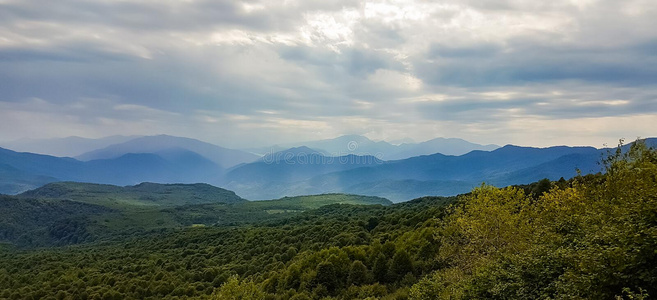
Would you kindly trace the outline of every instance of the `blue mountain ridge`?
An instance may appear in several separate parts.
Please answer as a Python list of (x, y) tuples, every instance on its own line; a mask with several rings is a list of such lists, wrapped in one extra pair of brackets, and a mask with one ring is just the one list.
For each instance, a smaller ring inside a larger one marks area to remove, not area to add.
[[(242, 197), (253, 200), (310, 194), (343, 192), (384, 197), (398, 202), (426, 195), (451, 195), (468, 192), (471, 188), (484, 182), (499, 186), (528, 183), (545, 178), (556, 180), (561, 177), (570, 178), (579, 170), (584, 174), (601, 172), (603, 168), (599, 163), (604, 156), (611, 153), (612, 149), (598, 149), (591, 147), (574, 147), (560, 146), (545, 148), (537, 148), (508, 145), (491, 151), (476, 150), (460, 156), (443, 155), (438, 153), (391, 161), (384, 161), (373, 156), (345, 155), (338, 157), (327, 156), (321, 151), (305, 147), (299, 147), (275, 153), (274, 159), (263, 158), (251, 163), (244, 163), (225, 170), (206, 156), (182, 147), (161, 147), (150, 153), (126, 153), (117, 157), (84, 161), (38, 154), (17, 152), (0, 148), (0, 193), (14, 194), (55, 181), (71, 181), (123, 185), (132, 185), (144, 182), (167, 183), (208, 183), (232, 190)], [(645, 139), (649, 146), (657, 146), (657, 138)]]

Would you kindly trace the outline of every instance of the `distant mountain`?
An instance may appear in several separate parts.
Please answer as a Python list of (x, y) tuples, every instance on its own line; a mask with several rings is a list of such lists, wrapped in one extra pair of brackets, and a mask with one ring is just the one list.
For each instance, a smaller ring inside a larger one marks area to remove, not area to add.
[(101, 159), (109, 159), (116, 158), (129, 153), (160, 153), (170, 151), (173, 149), (181, 149), (194, 152), (207, 159), (224, 168), (229, 168), (238, 164), (252, 162), (260, 157), (253, 154), (238, 150), (229, 149), (218, 146), (193, 139), (166, 135), (158, 135), (156, 136), (147, 136), (133, 139), (123, 143), (111, 145), (107, 147), (82, 154), (76, 157), (78, 160), (87, 161)]
[(296, 160), (300, 158), (309, 157), (323, 157), (330, 156), (330, 154), (322, 150), (317, 150), (304, 146), (294, 147), (289, 149), (285, 149), (280, 151), (266, 154), (258, 160), (267, 163), (278, 163), (292, 159)]
[(420, 143), (414, 144), (405, 143), (398, 146), (398, 152), (393, 153), (384, 158), (388, 160), (404, 159), (416, 156), (433, 154), (438, 153), (446, 155), (454, 155), (456, 156), (465, 154), (474, 150), (492, 151), (501, 147), (497, 145), (482, 145), (469, 142), (462, 139), (452, 138), (437, 138)]
[(207, 184), (167, 184), (143, 183), (132, 186), (125, 186), (72, 182), (57, 182), (48, 184), (42, 187), (22, 193), (19, 197), (46, 199), (60, 199), (112, 207), (123, 205), (170, 206), (217, 203), (238, 203), (246, 201), (233, 192)]
[[(448, 156), (440, 154), (415, 157), (403, 160), (387, 162), (379, 166), (352, 169), (318, 176), (309, 180), (307, 184), (311, 186), (323, 185), (326, 192), (331, 191), (349, 192), (382, 196), (397, 202), (417, 197), (422, 193), (445, 196), (468, 192), (471, 188), (484, 182), (499, 186), (529, 183), (544, 178), (556, 180), (562, 177), (570, 178), (575, 175), (578, 168), (584, 174), (601, 172), (603, 168), (597, 164), (605, 150), (601, 150), (590, 147), (564, 147), (534, 148), (513, 146), (509, 145), (490, 152), (482, 151), (474, 151), (461, 156)], [(387, 186), (374, 192), (374, 187)], [(389, 187), (394, 185), (401, 187), (395, 189)], [(333, 184), (327, 186), (327, 182)]]
[[(384, 160), (395, 160), (404, 159), (416, 156), (439, 153), (447, 155), (462, 155), (474, 150), (492, 151), (500, 147), (496, 145), (482, 145), (469, 142), (461, 139), (451, 138), (438, 138), (420, 143), (413, 143), (412, 140), (405, 139), (406, 143), (395, 144), (384, 141), (375, 142), (366, 137), (358, 135), (345, 135), (333, 139), (310, 141), (301, 143), (289, 144), (289, 147), (296, 147), (305, 146), (323, 152), (329, 156), (343, 156), (348, 154), (361, 155), (369, 155), (378, 157)], [(278, 146), (274, 146), (269, 149), (283, 150)], [(262, 153), (266, 148), (258, 149)], [(271, 151), (263, 153), (271, 153)]]
[(124, 185), (129, 185), (147, 181), (163, 183), (180, 183), (213, 182), (219, 181), (223, 173), (223, 169), (213, 162), (191, 151), (172, 148), (158, 154), (150, 153), (129, 153), (116, 158), (95, 160), (84, 162), (73, 159), (28, 153), (22, 153), (0, 148), (0, 193), (7, 194), (13, 194), (37, 187), (53, 181), (74, 181)]
[(226, 182), (252, 183), (273, 181), (278, 182), (293, 182), (308, 179), (318, 175), (360, 167), (381, 164), (384, 162), (372, 156), (367, 156), (347, 155), (339, 157), (326, 156), (307, 148), (293, 148), (285, 151), (275, 153), (270, 156), (266, 156), (257, 162), (243, 165), (231, 170), (225, 175), (224, 180)]
[(286, 145), (289, 147), (296, 147), (305, 146), (314, 149), (320, 150), (331, 156), (344, 156), (349, 154), (363, 156), (378, 156), (390, 153), (395, 152), (397, 146), (396, 146), (384, 141), (375, 142), (364, 136), (356, 135), (346, 135), (331, 139), (310, 141)]
[[(436, 154), (418, 156), (406, 159), (390, 161), (380, 161), (373, 157), (366, 157), (376, 163), (361, 164), (337, 160), (330, 161), (328, 157), (319, 154), (309, 155), (304, 158), (314, 163), (299, 163), (297, 156), (290, 155), (289, 160), (278, 160), (268, 163), (260, 162), (242, 165), (231, 170), (226, 176), (224, 186), (249, 199), (264, 199), (307, 194), (336, 193), (350, 193), (384, 197), (397, 202), (428, 195), (446, 196), (469, 192), (472, 188), (484, 182), (498, 186), (504, 186), (530, 183), (545, 178), (557, 180), (561, 177), (570, 178), (576, 175), (578, 170), (583, 174), (602, 172), (604, 167), (598, 162), (612, 150), (589, 147), (571, 147), (561, 146), (545, 148), (537, 148), (508, 145), (492, 151), (475, 150), (459, 156)], [(645, 141), (649, 145), (657, 145), (657, 139), (649, 139)], [(345, 156), (355, 158), (360, 156)]]
[(162, 183), (185, 183), (208, 182), (218, 180), (223, 172), (222, 168), (211, 161), (191, 151), (181, 150), (175, 155), (168, 156), (168, 159), (160, 155), (151, 153), (131, 153), (112, 159), (102, 159), (85, 162), (81, 173), (73, 178), (58, 177), (64, 180), (125, 185), (130, 185), (148, 181)]
[[(600, 172), (604, 169), (598, 162), (612, 150), (589, 147), (571, 147), (561, 146), (545, 148), (522, 147), (509, 145), (491, 151), (475, 150), (459, 156), (436, 153), (403, 159), (385, 161), (376, 156), (350, 154), (334, 157), (322, 149), (306, 146), (291, 148), (225, 169), (207, 157), (214, 154), (215, 160), (228, 158), (235, 151), (193, 140), (166, 136), (146, 137), (109, 147), (94, 154), (109, 158), (86, 161), (29, 153), (21, 153), (0, 148), (0, 193), (17, 193), (55, 181), (72, 181), (122, 185), (132, 185), (142, 182), (171, 183), (190, 183), (201, 182), (215, 184), (234, 191), (242, 197), (254, 200), (323, 193), (349, 193), (384, 197), (394, 201), (402, 201), (426, 195), (446, 196), (466, 192), (483, 182), (499, 186), (526, 184), (545, 178), (554, 180), (573, 177), (579, 169), (583, 174)], [(367, 140), (347, 135), (343, 140), (358, 141), (367, 144)], [(646, 139), (648, 146), (657, 146), (657, 139)], [(246, 154), (252, 158), (256, 155)]]
[[(72, 158), (64, 158), (38, 154), (30, 153), (17, 152), (6, 149), (0, 148), (0, 164), (4, 164), (31, 176), (45, 176), (60, 179), (63, 177), (76, 177), (82, 170), (84, 163), (81, 162)], [(16, 178), (8, 178), (12, 179)]]
[(56, 178), (47, 176), (31, 174), (20, 170), (8, 164), (0, 164), (0, 193), (9, 194), (14, 194), (51, 182), (57, 181)]
[(41, 139), (24, 139), (8, 142), (0, 143), (0, 147), (11, 149), (18, 152), (27, 152), (63, 157), (74, 157), (90, 151), (106, 147), (113, 144), (122, 143), (140, 136), (124, 136), (116, 135), (97, 139), (78, 137), (74, 136), (63, 138)]

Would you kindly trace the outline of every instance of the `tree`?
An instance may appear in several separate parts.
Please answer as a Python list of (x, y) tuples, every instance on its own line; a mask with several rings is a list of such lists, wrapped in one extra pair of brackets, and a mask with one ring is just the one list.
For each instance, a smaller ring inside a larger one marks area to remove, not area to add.
[(549, 179), (545, 178), (538, 181), (538, 182), (532, 189), (531, 193), (533, 198), (537, 198), (541, 196), (545, 193), (549, 191), (551, 188), (551, 182)]
[(391, 279), (396, 281), (401, 279), (408, 273), (413, 273), (413, 263), (408, 253), (404, 250), (400, 250), (395, 253), (393, 258), (392, 263), (390, 267)]
[(388, 260), (383, 254), (379, 254), (379, 255), (376, 259), (373, 266), (373, 274), (375, 279), (379, 282), (383, 283), (387, 282), (388, 269)]
[(367, 268), (361, 261), (357, 260), (352, 263), (349, 274), (348, 279), (349, 284), (356, 285), (360, 285), (366, 283), (367, 279)]
[(338, 286), (339, 279), (337, 277), (336, 273), (335, 268), (332, 263), (328, 262), (323, 262), (318, 264), (316, 270), (317, 274), (316, 277), (317, 283), (323, 286), (331, 293), (335, 291)]
[(265, 295), (263, 291), (251, 280), (245, 281), (240, 281), (237, 276), (231, 276), (227, 282), (222, 285), (220, 289), (214, 294), (214, 299), (223, 300), (257, 300), (264, 299)]

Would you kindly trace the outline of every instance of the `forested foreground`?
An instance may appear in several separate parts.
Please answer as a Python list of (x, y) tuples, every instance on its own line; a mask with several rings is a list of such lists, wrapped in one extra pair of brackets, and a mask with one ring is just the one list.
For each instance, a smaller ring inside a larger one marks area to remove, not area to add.
[(212, 227), (171, 230), (128, 238), (123, 241), (34, 250), (0, 249), (0, 298), (21, 299), (161, 299), (201, 298), (216, 299), (604, 299), (644, 299), (657, 295), (657, 152), (636, 142), (627, 153), (613, 153), (606, 161), (606, 174), (577, 177), (568, 181), (538, 183), (524, 188), (498, 188), (483, 186), (457, 199), (430, 197), (390, 206), (329, 205), (285, 219), (235, 227)]

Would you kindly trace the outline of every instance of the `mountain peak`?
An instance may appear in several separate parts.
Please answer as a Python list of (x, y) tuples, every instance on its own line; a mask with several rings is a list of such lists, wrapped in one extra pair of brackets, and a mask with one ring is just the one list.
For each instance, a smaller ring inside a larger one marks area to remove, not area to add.
[(170, 149), (182, 149), (194, 152), (220, 166), (224, 168), (228, 168), (243, 163), (252, 162), (258, 159), (256, 155), (242, 151), (225, 148), (198, 140), (190, 138), (163, 135), (146, 136), (133, 139), (128, 141), (85, 153), (76, 158), (85, 161), (100, 159), (116, 158), (128, 153), (160, 153), (170, 151)]

